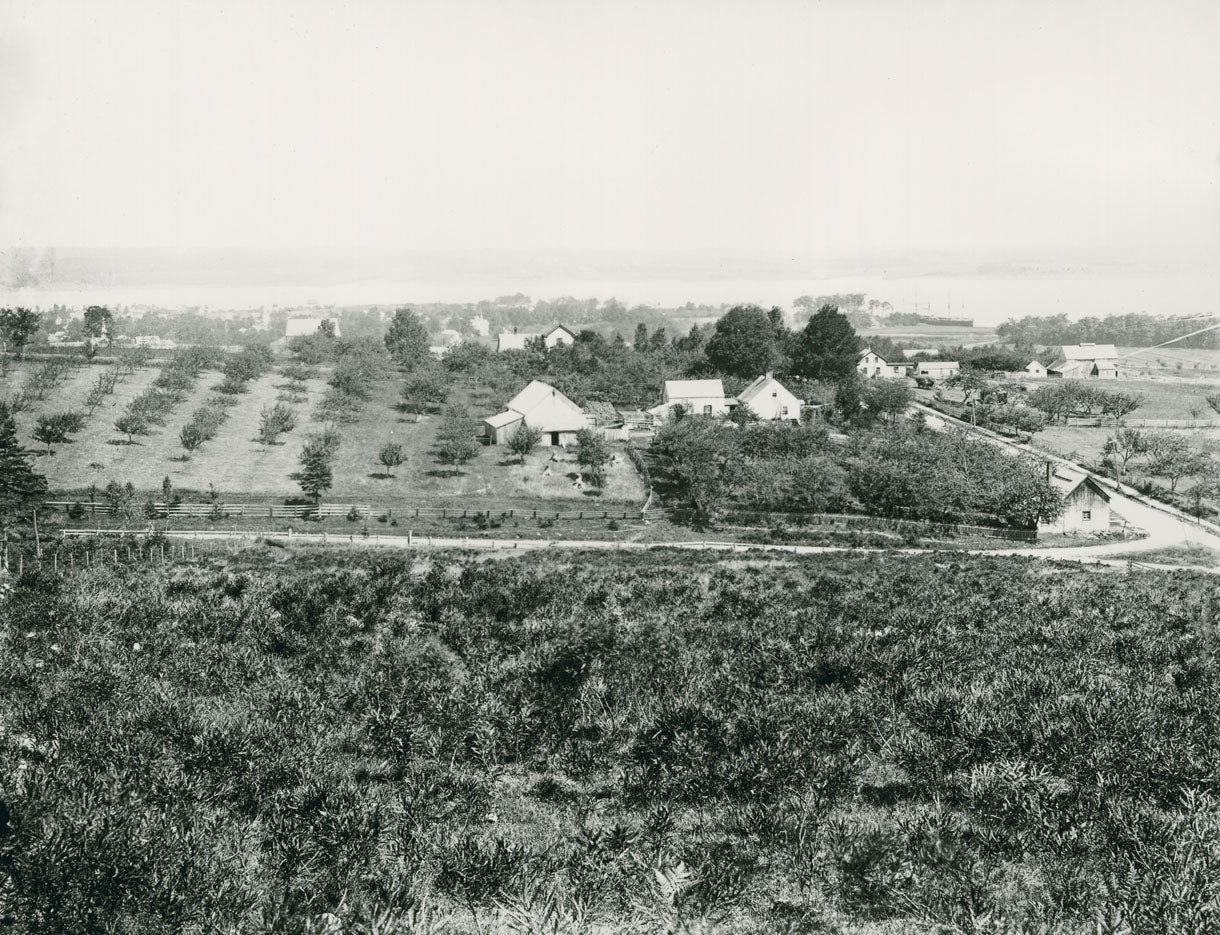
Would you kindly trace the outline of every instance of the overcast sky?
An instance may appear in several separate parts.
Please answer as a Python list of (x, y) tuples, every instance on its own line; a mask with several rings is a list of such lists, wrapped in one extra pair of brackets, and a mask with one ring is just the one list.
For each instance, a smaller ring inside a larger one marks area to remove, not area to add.
[(710, 0), (630, 2), (408, 0), (0, 1), (0, 244), (40, 246), (342, 245), (764, 251), (943, 250), (984, 254), (1012, 249), (1139, 247), (1204, 251), (1220, 243), (1220, 2), (989, 2)]

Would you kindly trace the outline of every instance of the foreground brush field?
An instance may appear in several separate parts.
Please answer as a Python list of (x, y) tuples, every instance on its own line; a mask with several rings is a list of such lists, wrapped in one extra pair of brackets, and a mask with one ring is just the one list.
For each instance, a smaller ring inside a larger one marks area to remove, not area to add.
[(1103, 573), (1002, 559), (886, 556), (717, 561), (665, 552), (484, 561), (456, 554), (421, 560), (268, 550), (160, 568), (103, 568), (65, 578), (25, 576), (0, 604), (0, 909), (6, 932), (938, 932), (1209, 932), (1220, 892), (1220, 678), (1213, 578)]

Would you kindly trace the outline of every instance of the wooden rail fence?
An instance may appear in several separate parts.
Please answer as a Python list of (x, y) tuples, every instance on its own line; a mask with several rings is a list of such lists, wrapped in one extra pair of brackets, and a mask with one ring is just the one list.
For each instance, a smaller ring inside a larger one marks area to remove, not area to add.
[[(177, 517), (253, 517), (274, 519), (293, 518), (343, 517), (353, 515), (364, 518), (380, 515), (401, 519), (413, 517), (452, 519), (505, 519), (522, 518), (558, 521), (575, 520), (640, 520), (662, 516), (667, 510), (654, 508), (646, 510), (592, 509), (562, 511), (510, 508), (471, 509), (440, 507), (408, 507), (377, 509), (367, 504), (286, 505), (243, 503), (187, 503), (167, 505), (162, 501), (151, 504), (158, 518)], [(67, 512), (79, 505), (87, 516), (110, 516), (114, 511), (110, 504), (75, 501), (44, 501), (43, 509)], [(143, 505), (132, 505), (132, 515), (144, 509)]]

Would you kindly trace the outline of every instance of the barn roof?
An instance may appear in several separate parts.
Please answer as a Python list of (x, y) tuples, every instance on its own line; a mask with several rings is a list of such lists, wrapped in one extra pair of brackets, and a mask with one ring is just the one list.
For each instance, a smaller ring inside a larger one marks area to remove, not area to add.
[(506, 411), (484, 418), (484, 423), (494, 428), (502, 428), (521, 420), (523, 417), (521, 413), (513, 410), (506, 410)]
[(702, 380), (666, 380), (664, 386), (666, 399), (724, 397), (723, 382), (719, 379), (706, 379)]
[(552, 398), (557, 398), (576, 408), (576, 404), (555, 388), (541, 381), (533, 380), (522, 390), (508, 402), (507, 407), (518, 412), (527, 414), (539, 405)]
[(1063, 357), (1068, 361), (1081, 361), (1112, 360), (1118, 356), (1114, 344), (1104, 344), (1082, 343), (1077, 345), (1064, 345), (1061, 349)]

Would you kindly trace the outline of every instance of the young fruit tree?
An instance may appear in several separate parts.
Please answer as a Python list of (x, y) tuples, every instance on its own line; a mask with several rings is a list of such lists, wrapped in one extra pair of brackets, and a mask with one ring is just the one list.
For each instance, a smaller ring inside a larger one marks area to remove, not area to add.
[(438, 444), (437, 454), (440, 462), (463, 465), (474, 458), (478, 451), (478, 442), (474, 439), (479, 426), (463, 406), (452, 406), (447, 409), (443, 420), (437, 432)]
[(403, 447), (400, 443), (390, 442), (382, 446), (378, 454), (378, 460), (387, 470), (387, 472), (391, 472), (407, 460)]
[(148, 436), (151, 430), (149, 420), (145, 417), (137, 413), (128, 413), (115, 420), (114, 425), (119, 432), (126, 435), (129, 445), (134, 444), (134, 436)]
[(533, 451), (541, 441), (541, 431), (528, 425), (523, 421), (514, 434), (509, 438), (508, 447), (510, 451), (518, 456), (519, 463), (524, 464), (525, 457)]
[(35, 440), (46, 446), (48, 456), (53, 454), (52, 445), (66, 442), (68, 435), (64, 424), (54, 416), (40, 416), (31, 435)]
[(581, 468), (581, 473), (596, 487), (602, 487), (605, 482), (605, 466), (611, 458), (611, 453), (603, 437), (591, 429), (581, 429), (577, 434), (577, 461)]
[(274, 406), (265, 408), (261, 411), (259, 441), (265, 445), (271, 445), (275, 443), (280, 435), (291, 431), (296, 425), (296, 415), (294, 410), (282, 403), (277, 402)]

